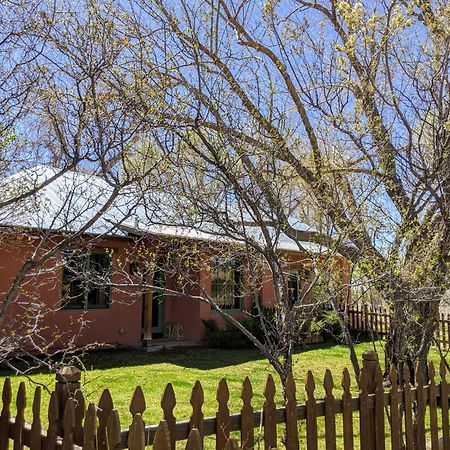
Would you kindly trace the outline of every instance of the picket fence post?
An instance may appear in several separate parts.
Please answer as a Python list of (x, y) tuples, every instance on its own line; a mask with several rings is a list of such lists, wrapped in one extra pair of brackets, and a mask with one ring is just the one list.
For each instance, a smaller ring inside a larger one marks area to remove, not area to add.
[(58, 422), (58, 434), (63, 437), (63, 420), (66, 404), (69, 397), (73, 397), (76, 391), (80, 389), (81, 372), (77, 367), (71, 366), (66, 366), (56, 373), (55, 391), (57, 396), (59, 409)]
[[(377, 385), (376, 380), (377, 371), (379, 367), (378, 355), (376, 351), (372, 350), (368, 350), (363, 352), (362, 356), (363, 362), (363, 367), (365, 374), (365, 379), (367, 383), (365, 387), (367, 390), (367, 394), (375, 394)], [(370, 444), (368, 442), (369, 448), (365, 450), (373, 450), (377, 449), (376, 441), (375, 424), (375, 414), (374, 409), (368, 409), (368, 421), (367, 425), (368, 429), (368, 434), (370, 437)]]

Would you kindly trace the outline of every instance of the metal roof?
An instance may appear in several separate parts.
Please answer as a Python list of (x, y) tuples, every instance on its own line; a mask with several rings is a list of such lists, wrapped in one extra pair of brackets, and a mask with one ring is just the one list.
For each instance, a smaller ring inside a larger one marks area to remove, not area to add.
[[(121, 190), (115, 199), (107, 205), (114, 188), (104, 179), (96, 175), (79, 171), (67, 171), (50, 183), (33, 194), (0, 210), (0, 224), (58, 231), (77, 232), (98, 214), (98, 218), (83, 232), (97, 235), (124, 236), (131, 234), (143, 235), (143, 234), (222, 242), (238, 243), (243, 240), (238, 236), (224, 235), (216, 225), (206, 224), (184, 226), (176, 222), (176, 214), (171, 208), (169, 195), (159, 192), (145, 192), (145, 197), (138, 186), (130, 186)], [(37, 188), (59, 173), (58, 168), (42, 165), (20, 171), (0, 182), (0, 201), (4, 201)], [(296, 242), (274, 229), (271, 232), (277, 249), (288, 251), (301, 251)], [(257, 227), (244, 227), (243, 232), (251, 238), (263, 243), (262, 231)], [(309, 242), (301, 242), (301, 248), (314, 253), (324, 252), (325, 248)], [(299, 224), (304, 229), (312, 229), (304, 224)]]

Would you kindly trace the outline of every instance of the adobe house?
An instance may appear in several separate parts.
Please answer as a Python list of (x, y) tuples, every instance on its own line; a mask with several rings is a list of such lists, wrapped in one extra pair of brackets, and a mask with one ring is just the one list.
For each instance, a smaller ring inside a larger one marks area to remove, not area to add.
[[(86, 230), (58, 251), (58, 245), (72, 235), (102, 207), (101, 197), (107, 194), (109, 187), (99, 178), (76, 172), (67, 172), (35, 195), (31, 204), (15, 205), (13, 209), (1, 212), (2, 237), (0, 244), (0, 292), (4, 299), (25, 262), (35, 259), (49, 251), (53, 253), (43, 266), (29, 272), (21, 284), (4, 325), (14, 327), (16, 333), (24, 333), (39, 320), (41, 346), (63, 347), (71, 338), (77, 346), (93, 345), (157, 345), (161, 341), (170, 340), (188, 345), (198, 345), (204, 342), (203, 320), (213, 319), (223, 326), (223, 318), (206, 303), (194, 298), (204, 293), (220, 305), (230, 314), (239, 319), (244, 318), (252, 303), (251, 294), (243, 294), (247, 276), (240, 260), (223, 258), (213, 253), (215, 238), (209, 233), (178, 227), (144, 227), (137, 218), (141, 212), (137, 207), (132, 214), (122, 206), (129, 202), (129, 198), (121, 198)], [(161, 248), (176, 241), (185, 243), (186, 247), (196, 245), (205, 264), (193, 270), (192, 282), (186, 284), (181, 295), (176, 286), (177, 271), (168, 273), (160, 268), (165, 255)], [(304, 293), (307, 276), (305, 271), (307, 255), (299, 250), (295, 244), (287, 239), (279, 242), (278, 249), (289, 263), (288, 285), (290, 294), (297, 300)], [(274, 305), (274, 291), (270, 273), (265, 268), (258, 291), (259, 301), (266, 306)], [(53, 168), (41, 167), (19, 178), (39, 185), (54, 173)], [(159, 253), (151, 270), (144, 270), (134, 255), (138, 247), (154, 254)], [(167, 288), (168, 292), (155, 291), (141, 286), (144, 272), (147, 284)], [(343, 277), (348, 277), (348, 272), (344, 270)], [(107, 280), (103, 285), (99, 280)], [(87, 186), (90, 194), (86, 195)]]

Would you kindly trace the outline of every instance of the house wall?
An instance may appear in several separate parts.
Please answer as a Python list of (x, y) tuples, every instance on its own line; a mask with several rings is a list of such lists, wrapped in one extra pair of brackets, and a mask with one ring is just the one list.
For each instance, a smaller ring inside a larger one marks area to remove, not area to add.
[[(5, 335), (13, 330), (24, 335), (29, 332), (29, 325), (39, 313), (43, 346), (47, 340), (55, 347), (63, 347), (66, 341), (76, 335), (76, 345), (83, 346), (96, 343), (114, 345), (141, 343), (142, 312), (142, 293), (136, 288), (111, 289), (111, 308), (95, 310), (57, 310), (61, 300), (62, 272), (60, 265), (61, 255), (55, 255), (40, 272), (28, 274), (21, 288), (14, 306), (9, 311), (3, 330)], [(165, 302), (165, 323), (182, 323), (184, 330), (184, 336), (186, 340), (199, 342), (203, 340), (205, 332), (203, 320), (215, 319), (220, 327), (225, 327), (225, 320), (206, 303), (183, 296), (167, 296)], [(40, 240), (39, 232), (35, 234), (8, 244), (0, 245), (0, 294), (3, 298), (10, 287), (25, 261), (31, 258)], [(134, 243), (124, 238), (112, 238), (103, 240), (97, 244), (98, 249), (113, 249), (113, 283), (125, 283), (115, 269), (122, 266), (127, 273), (127, 256)], [(260, 297), (264, 306), (271, 306), (274, 302), (274, 293), (272, 277), (267, 267), (263, 275)], [(188, 293), (195, 295), (200, 295), (200, 286), (207, 294), (211, 294), (211, 275), (208, 268), (197, 273), (197, 279)], [(286, 260), (290, 260), (289, 267), (293, 269), (300, 269), (307, 264), (306, 256), (300, 253), (285, 253)], [(243, 311), (228, 311), (231, 315), (240, 320), (247, 316)], [(248, 294), (244, 299), (244, 309), (250, 309), (252, 301)], [(342, 276), (347, 279), (349, 273), (347, 264), (342, 263)], [(175, 282), (169, 278), (167, 287), (175, 289)], [(53, 246), (59, 241), (56, 235), (48, 246)], [(210, 250), (202, 256), (209, 260), (211, 256)], [(310, 292), (307, 297), (312, 301)]]
[[(110, 308), (94, 310), (58, 310), (61, 298), (62, 278), (59, 255), (47, 261), (45, 267), (34, 273), (29, 274), (22, 285), (13, 306), (10, 308), (3, 332), (8, 333), (12, 328), (21, 333), (27, 333), (27, 324), (34, 323), (37, 312), (42, 316), (38, 325), (38, 329), (43, 338), (42, 342), (46, 341), (51, 342), (53, 347), (62, 347), (67, 340), (77, 334), (76, 343), (81, 346), (94, 343), (107, 344), (139, 343), (141, 338), (141, 296), (136, 289), (119, 290), (112, 290)], [(38, 235), (29, 240), (19, 241), (6, 245), (0, 246), (0, 293), (3, 298), (13, 282), (14, 278), (20, 270), (24, 262), (31, 257), (38, 241)], [(129, 244), (126, 240), (103, 240), (101, 247), (114, 249), (114, 264), (118, 264), (118, 260), (125, 260), (126, 249)], [(113, 283), (121, 280), (113, 277)], [(56, 237), (52, 244), (58, 241)]]
[[(195, 300), (186, 296), (167, 296), (165, 300), (165, 320), (166, 324), (173, 324), (178, 323), (183, 325), (184, 333), (184, 339), (190, 341), (200, 341), (202, 337), (202, 332), (200, 316), (200, 309), (201, 303), (197, 300)], [(170, 289), (176, 290), (176, 286), (173, 279), (169, 279), (167, 287)], [(194, 286), (187, 291), (193, 295), (198, 294), (198, 290)]]
[[(167, 323), (182, 323), (184, 330), (184, 337), (186, 340), (200, 342), (204, 340), (205, 336), (205, 327), (203, 321), (211, 319), (215, 320), (221, 328), (225, 327), (225, 321), (220, 314), (212, 310), (211, 306), (205, 302), (191, 299), (183, 296), (179, 297), (170, 296), (166, 298), (166, 314), (165, 318)], [(196, 284), (191, 288), (190, 293), (195, 296), (200, 294), (201, 288), (207, 296), (211, 294), (211, 272), (207, 269), (202, 269), (196, 276)], [(242, 311), (232, 311), (228, 312), (239, 320), (243, 319), (247, 314)], [(244, 299), (244, 308), (251, 308), (251, 300), (247, 295)], [(211, 257), (211, 253), (204, 253), (202, 257), (208, 261)], [(174, 288), (174, 285), (169, 281), (168, 288)]]
[[(42, 270), (27, 277), (13, 305), (9, 310), (3, 335), (9, 335), (12, 329), (24, 336), (29, 332), (30, 319), (38, 310), (42, 317), (39, 328), (43, 338), (42, 342), (51, 342), (54, 348), (64, 347), (68, 340), (76, 336), (76, 345), (82, 346), (93, 344), (118, 346), (126, 344), (139, 345), (141, 340), (143, 298), (142, 293), (138, 288), (112, 288), (111, 293), (111, 304), (108, 309), (72, 310), (59, 309), (61, 299), (62, 281), (61, 255), (50, 260)], [(182, 323), (184, 330), (184, 339), (192, 341), (201, 341), (204, 336), (204, 327), (202, 319), (209, 319), (211, 311), (209, 305), (185, 296), (173, 296), (169, 295), (165, 298), (164, 313), (165, 324)], [(40, 240), (39, 232), (23, 240), (8, 244), (0, 245), (0, 295), (3, 299), (25, 261), (31, 258)], [(100, 240), (95, 246), (96, 250), (113, 250), (113, 283), (124, 284), (134, 281), (132, 276), (124, 280), (120, 274), (122, 268), (125, 273), (129, 271), (127, 257), (134, 245), (134, 241), (118, 238)], [(203, 271), (198, 276), (198, 280), (208, 291), (210, 279), (209, 271)], [(191, 295), (199, 295), (199, 288), (194, 286), (190, 290)], [(170, 277), (168, 283), (168, 289), (176, 289), (174, 282)], [(49, 246), (54, 246), (59, 241), (56, 235)], [(37, 304), (39, 308), (29, 308), (33, 304)]]
[[(261, 294), (262, 305), (265, 307), (269, 307), (275, 303), (275, 297), (274, 299), (275, 292), (274, 288), (273, 277), (269, 267), (266, 267), (263, 272)], [(306, 254), (295, 252), (284, 252), (283, 256), (286, 263), (286, 270), (301, 270), (310, 266), (311, 262)], [(312, 293), (307, 282), (303, 282), (302, 287), (303, 295), (305, 295), (305, 302), (312, 302)]]

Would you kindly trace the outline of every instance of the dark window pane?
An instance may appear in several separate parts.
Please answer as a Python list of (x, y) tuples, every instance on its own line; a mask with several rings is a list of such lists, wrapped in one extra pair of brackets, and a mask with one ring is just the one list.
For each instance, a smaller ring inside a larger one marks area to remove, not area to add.
[(78, 275), (83, 271), (86, 262), (84, 258), (80, 258), (80, 256), (67, 252), (64, 256), (65, 259), (63, 271), (62, 292), (62, 301), (61, 307), (64, 309), (80, 309), (84, 308), (84, 290), (82, 280)]
[(64, 256), (64, 262), (62, 286), (62, 294), (61, 307), (64, 309), (103, 308), (109, 307), (110, 293), (110, 288), (103, 285), (108, 282), (111, 268), (111, 259), (109, 255), (105, 253), (79, 254), (68, 252)]
[[(161, 326), (163, 313), (162, 310), (163, 306), (163, 302), (165, 298), (165, 292), (157, 290), (153, 290), (152, 297), (152, 327), (156, 328)], [(157, 287), (166, 288), (166, 273), (161, 263), (156, 266), (153, 276), (153, 285)]]
[(240, 262), (235, 260), (222, 260), (217, 258), (212, 260), (211, 279), (211, 296), (214, 302), (225, 309), (242, 309), (242, 271)]
[(95, 253), (90, 254), (89, 263), (89, 276), (91, 283), (90, 289), (88, 290), (87, 297), (87, 307), (93, 309), (106, 308), (109, 306), (110, 288), (104, 286), (109, 280), (111, 260), (109, 255), (104, 253)]
[(301, 284), (300, 275), (298, 271), (293, 271), (288, 274), (287, 286), (288, 290), (289, 301), (293, 303), (294, 303), (301, 300), (300, 296), (301, 296), (300, 288)]

